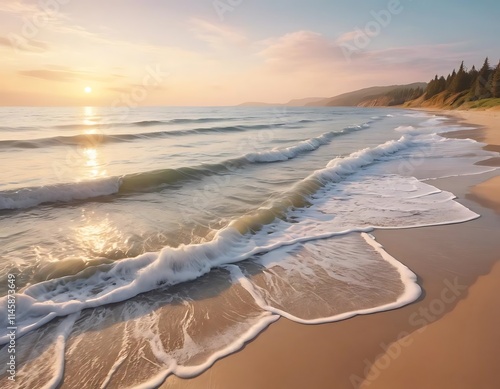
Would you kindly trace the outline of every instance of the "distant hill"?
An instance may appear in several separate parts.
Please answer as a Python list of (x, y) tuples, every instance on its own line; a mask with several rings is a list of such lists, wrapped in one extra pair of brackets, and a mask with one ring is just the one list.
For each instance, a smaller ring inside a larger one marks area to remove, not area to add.
[(294, 99), (290, 101), (285, 105), (289, 106), (306, 106), (309, 104), (313, 104), (317, 102), (321, 101), (325, 99), (324, 97), (320, 98), (308, 98), (298, 99)]
[(307, 103), (306, 106), (321, 106), (325, 107), (332, 106), (362, 106), (366, 107), (373, 106), (388, 106), (399, 105), (412, 98), (405, 99), (408, 97), (418, 98), (422, 93), (428, 84), (419, 82), (405, 85), (379, 86), (366, 88), (318, 101)]
[(361, 106), (365, 107), (378, 106), (388, 106), (401, 105), (422, 95), (428, 84), (421, 82), (404, 85), (378, 86), (363, 89), (328, 98), (312, 98), (294, 99), (285, 104), (275, 103), (249, 102), (238, 105), (246, 107), (268, 107), (277, 106), (300, 107), (306, 106), (311, 107), (348, 106)]

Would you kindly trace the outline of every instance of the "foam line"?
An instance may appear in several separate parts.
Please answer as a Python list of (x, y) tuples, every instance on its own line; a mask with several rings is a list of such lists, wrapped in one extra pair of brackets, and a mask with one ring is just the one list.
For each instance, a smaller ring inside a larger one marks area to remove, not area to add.
[(224, 266), (231, 274), (233, 281), (238, 282), (254, 299), (256, 303), (264, 310), (274, 314), (282, 316), (288, 319), (301, 324), (321, 324), (349, 319), (355, 316), (369, 314), (396, 309), (409, 304), (418, 299), (421, 293), (421, 289), (417, 282), (417, 276), (407, 267), (393, 257), (384, 250), (382, 245), (377, 242), (374, 237), (366, 233), (361, 233), (361, 235), (367, 243), (379, 253), (383, 259), (397, 269), (400, 275), (400, 279), (404, 286), (404, 292), (400, 295), (396, 301), (376, 307), (346, 312), (333, 316), (307, 320), (293, 315), (285, 311), (276, 308), (267, 304), (265, 300), (261, 295), (258, 290), (242, 272), (239, 267), (232, 265), (228, 265)]

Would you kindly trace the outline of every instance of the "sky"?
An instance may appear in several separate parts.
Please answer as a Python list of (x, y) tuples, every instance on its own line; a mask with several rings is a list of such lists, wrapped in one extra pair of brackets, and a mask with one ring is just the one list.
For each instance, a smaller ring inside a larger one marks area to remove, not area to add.
[(250, 101), (283, 103), (295, 98), (327, 97), (369, 86), (401, 84), (430, 80), (436, 74), (447, 74), (464, 60), (466, 66), (481, 66), (486, 56), (496, 65), (500, 55), (500, 1), (493, 0), (284, 0), (0, 0), (0, 105), (9, 106), (128, 105), (132, 107), (157, 105), (202, 106), (232, 105)]

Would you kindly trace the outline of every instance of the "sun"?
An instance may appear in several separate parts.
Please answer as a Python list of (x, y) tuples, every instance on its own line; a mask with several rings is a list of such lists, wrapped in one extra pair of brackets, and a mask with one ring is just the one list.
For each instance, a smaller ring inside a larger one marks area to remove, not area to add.
[(84, 88), (84, 92), (88, 94), (92, 92), (92, 88), (89, 86), (88, 86)]

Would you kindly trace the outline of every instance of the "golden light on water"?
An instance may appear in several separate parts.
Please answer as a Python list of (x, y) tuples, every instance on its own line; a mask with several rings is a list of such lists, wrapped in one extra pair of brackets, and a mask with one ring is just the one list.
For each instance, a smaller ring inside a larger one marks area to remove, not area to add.
[[(85, 107), (84, 108), (84, 113), (83, 124), (87, 126), (93, 125), (97, 124), (95, 120), (93, 120), (95, 113), (95, 111), (93, 107), (87, 106)], [(96, 133), (95, 129), (87, 130), (85, 130), (85, 133)]]
[(81, 210), (81, 216), (73, 228), (71, 228), (73, 236), (82, 252), (86, 253), (86, 259), (95, 259), (99, 258), (120, 259), (128, 255), (127, 253), (129, 246), (127, 237), (119, 226), (120, 222), (114, 218), (110, 219), (108, 215), (92, 209), (85, 208)]
[(82, 248), (91, 253), (101, 255), (111, 250), (114, 250), (118, 247), (116, 242), (120, 237), (118, 231), (112, 226), (108, 218), (101, 219), (97, 222), (96, 215), (92, 212), (83, 211), (82, 217), (83, 217), (84, 224), (78, 227), (76, 231), (77, 240), (79, 241)]
[(83, 153), (87, 159), (86, 162), (86, 166), (90, 166), (94, 167), (97, 166), (97, 150), (93, 148), (86, 148), (88, 149), (84, 149)]
[[(82, 166), (85, 171), (84, 173), (85, 179), (93, 179), (106, 176), (107, 174), (106, 170), (102, 169), (103, 163), (101, 154), (98, 148), (99, 137), (94, 136), (99, 134), (99, 130), (94, 127), (82, 130), (84, 135), (89, 135), (88, 140), (80, 152), (84, 160)], [(93, 120), (96, 114), (94, 107), (88, 106), (83, 108), (83, 125), (90, 126), (98, 123), (94, 120)]]
[(102, 165), (99, 160), (99, 154), (97, 148), (85, 148), (82, 152), (84, 159), (84, 165), (87, 171), (87, 178), (94, 178), (103, 177), (107, 175), (105, 170), (101, 168)]

